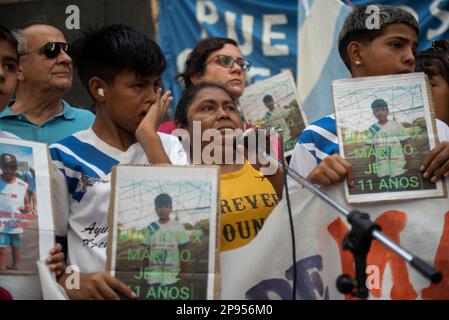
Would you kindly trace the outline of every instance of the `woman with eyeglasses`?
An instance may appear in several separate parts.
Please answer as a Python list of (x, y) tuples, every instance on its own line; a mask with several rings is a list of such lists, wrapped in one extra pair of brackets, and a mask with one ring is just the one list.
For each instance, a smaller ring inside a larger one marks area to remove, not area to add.
[(235, 99), (239, 99), (243, 94), (245, 83), (245, 74), (250, 70), (251, 64), (249, 61), (245, 60), (238, 46), (237, 42), (229, 38), (208, 38), (199, 42), (190, 54), (186, 62), (186, 68), (184, 73), (179, 74), (178, 78), (182, 81), (186, 88), (203, 81), (210, 81), (217, 82), (225, 86), (231, 93)]
[[(220, 195), (221, 199), (220, 232), (222, 251), (238, 248), (248, 243), (255, 237), (262, 227), (264, 222), (278, 202), (282, 195), (284, 176), (277, 168), (270, 174), (263, 170), (261, 164), (257, 161), (248, 161), (248, 152), (242, 151), (247, 155), (244, 161), (238, 163), (238, 152), (233, 139), (227, 139), (227, 130), (244, 130), (244, 123), (236, 107), (236, 101), (243, 95), (246, 72), (250, 69), (251, 63), (244, 58), (235, 41), (228, 38), (207, 38), (198, 43), (187, 59), (185, 72), (178, 76), (186, 86), (177, 108), (175, 119), (178, 128), (188, 129), (192, 146), (195, 139), (193, 127), (195, 122), (201, 125), (201, 137), (207, 129), (216, 129), (222, 137), (222, 150), (230, 150), (234, 161), (230, 163), (219, 162), (221, 173)], [(204, 151), (208, 143), (201, 140), (201, 163), (205, 165)], [(190, 152), (192, 162), (195, 156)]]
[[(236, 41), (229, 38), (212, 37), (201, 40), (189, 55), (186, 64), (185, 72), (178, 74), (177, 77), (178, 81), (186, 88), (203, 81), (211, 81), (219, 83), (225, 86), (232, 94), (237, 101), (243, 94), (245, 83), (245, 73), (249, 71), (252, 63), (245, 59), (239, 49)], [(160, 126), (158, 131), (166, 133), (171, 133), (175, 128), (174, 121), (168, 121)]]

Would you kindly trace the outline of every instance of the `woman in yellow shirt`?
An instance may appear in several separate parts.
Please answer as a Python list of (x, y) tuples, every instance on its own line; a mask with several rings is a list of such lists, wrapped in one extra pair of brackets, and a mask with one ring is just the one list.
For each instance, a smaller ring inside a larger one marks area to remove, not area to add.
[[(186, 129), (189, 135), (190, 141), (189, 147), (191, 163), (212, 164), (220, 165), (221, 173), (221, 213), (220, 217), (221, 239), (221, 251), (228, 250), (240, 247), (248, 243), (255, 237), (262, 227), (265, 220), (279, 201), (281, 195), (284, 175), (278, 170), (272, 175), (265, 176), (259, 171), (260, 163), (250, 164), (236, 146), (234, 136), (243, 132), (244, 125), (237, 109), (235, 100), (230, 90), (218, 83), (203, 81), (188, 87), (183, 93), (176, 110), (175, 119), (178, 128)], [(201, 147), (195, 150), (195, 143)], [(227, 159), (231, 154), (232, 160)]]

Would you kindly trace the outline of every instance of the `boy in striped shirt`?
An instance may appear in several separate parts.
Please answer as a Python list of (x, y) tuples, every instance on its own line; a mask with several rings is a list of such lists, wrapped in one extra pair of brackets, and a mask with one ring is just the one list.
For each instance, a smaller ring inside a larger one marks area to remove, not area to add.
[[(70, 299), (119, 299), (120, 294), (129, 298), (135, 298), (135, 294), (123, 283), (105, 272), (108, 234), (108, 210), (111, 187), (110, 183), (112, 167), (119, 164), (187, 164), (187, 158), (182, 146), (176, 137), (155, 132), (172, 98), (169, 92), (162, 94), (160, 77), (167, 63), (158, 45), (146, 36), (128, 27), (121, 25), (113, 25), (85, 35), (75, 45), (75, 63), (82, 81), (96, 103), (96, 118), (91, 128), (76, 133), (50, 146), (50, 152), (56, 168), (54, 178), (56, 190), (54, 200), (56, 216), (55, 220), (56, 234), (67, 249), (68, 263), (77, 266), (80, 272), (80, 288), (65, 288)], [(68, 274), (60, 278), (60, 284), (64, 287)]]

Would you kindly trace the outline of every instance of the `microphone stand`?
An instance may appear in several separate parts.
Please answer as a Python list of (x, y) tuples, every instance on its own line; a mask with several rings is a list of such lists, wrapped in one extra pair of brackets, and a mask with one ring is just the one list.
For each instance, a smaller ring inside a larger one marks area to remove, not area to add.
[(311, 192), (319, 197), (329, 205), (334, 208), (341, 214), (345, 216), (352, 228), (345, 236), (343, 242), (343, 246), (344, 250), (348, 250), (353, 254), (355, 263), (355, 280), (345, 274), (339, 276), (336, 282), (338, 290), (344, 294), (350, 294), (356, 298), (367, 299), (369, 295), (369, 291), (366, 284), (366, 260), (373, 239), (377, 240), (386, 247), (406, 261), (420, 273), (433, 283), (439, 283), (442, 279), (442, 275), (426, 262), (400, 246), (382, 233), (380, 227), (370, 220), (369, 214), (360, 212), (356, 210), (350, 211), (331, 198), (312, 183), (278, 159), (269, 154), (257, 145), (258, 153), (264, 156), (271, 163), (277, 166), (279, 170), (285, 170), (287, 175), (299, 183)]

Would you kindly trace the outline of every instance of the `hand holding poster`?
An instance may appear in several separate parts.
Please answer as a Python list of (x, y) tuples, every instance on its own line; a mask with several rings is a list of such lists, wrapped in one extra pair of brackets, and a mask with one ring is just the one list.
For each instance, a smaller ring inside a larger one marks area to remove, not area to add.
[(424, 73), (339, 80), (333, 82), (334, 102), (340, 150), (340, 154), (352, 164), (355, 184), (352, 188), (345, 184), (345, 191), (349, 203), (369, 201), (389, 200), (444, 196), (443, 182), (432, 183), (429, 179), (423, 179), (420, 169), (423, 161), (437, 143), (437, 135), (433, 107), (428, 91), (428, 86)]
[(110, 211), (110, 226), (108, 254), (108, 271), (131, 288), (136, 294), (138, 299), (167, 300), (216, 299), (219, 290), (216, 284), (219, 279), (216, 275), (218, 268), (216, 258), (218, 254), (217, 241), (218, 167), (163, 167), (119, 166), (113, 169), (112, 179), (113, 189)]
[(278, 129), (282, 134), (284, 145), (284, 151), (285, 155), (290, 155), (300, 134), (308, 123), (296, 93), (296, 88), (291, 71), (286, 71), (270, 78), (256, 83), (246, 88), (244, 94), (239, 100), (240, 106), (247, 122), (254, 126), (259, 126)]

